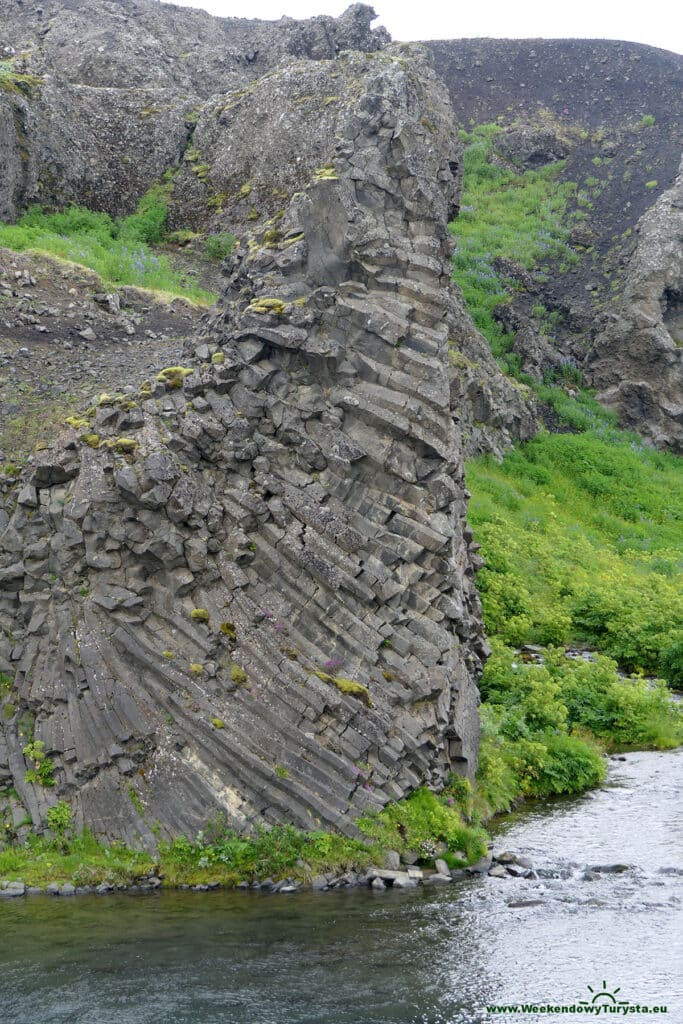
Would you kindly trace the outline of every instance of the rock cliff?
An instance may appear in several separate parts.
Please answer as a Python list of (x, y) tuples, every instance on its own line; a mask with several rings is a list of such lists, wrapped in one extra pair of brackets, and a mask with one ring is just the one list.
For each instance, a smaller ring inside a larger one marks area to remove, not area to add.
[(320, 17), (300, 21), (288, 17), (272, 23), (241, 18), (214, 18), (205, 12), (144, 0), (48, 0), (44, 3), (4, 3), (0, 31), (0, 57), (9, 68), (4, 84), (0, 75), (0, 150), (5, 160), (0, 183), (0, 219), (12, 218), (27, 202), (78, 203), (117, 214), (131, 212), (140, 196), (170, 167), (179, 162), (189, 145), (199, 110), (211, 95), (245, 87), (287, 58), (332, 59), (343, 49), (374, 51), (389, 41), (384, 29), (372, 31), (373, 9), (356, 3), (338, 18)]
[[(192, 831), (219, 809), (242, 831), (259, 821), (332, 826), (353, 833), (356, 815), (405, 794), (422, 782), (438, 784), (453, 770), (470, 774), (475, 767), (478, 729), (476, 683), (486, 648), (473, 576), (478, 561), (467, 524), (458, 388), (451, 387), (453, 343), (471, 331), (450, 283), (449, 215), (457, 202), (457, 142), (446, 94), (418, 53), (393, 48), (376, 57), (347, 53), (327, 69), (355, 73), (355, 103), (340, 108), (331, 149), (273, 224), (245, 237), (228, 264), (222, 299), (182, 366), (168, 367), (140, 388), (101, 398), (50, 448), (36, 454), (27, 474), (7, 491), (0, 517), (0, 669), (12, 680), (0, 714), (0, 781), (10, 782), (35, 824), (61, 796), (98, 835), (153, 846), (157, 837)], [(40, 741), (53, 764), (54, 788), (30, 782), (31, 747)]]
[[(574, 196), (566, 209), (574, 264), (557, 260), (538, 267), (533, 275), (511, 265), (500, 270), (510, 281), (510, 303), (499, 311), (505, 332), (517, 332), (513, 347), (525, 371), (538, 378), (568, 365), (600, 389), (602, 398), (619, 413), (622, 424), (643, 434), (654, 445), (680, 452), (682, 375), (675, 325), (680, 315), (680, 162), (683, 143), (680, 100), (683, 83), (683, 56), (643, 45), (607, 40), (475, 39), (429, 42), (436, 69), (448, 87), (454, 110), (463, 125), (495, 122), (502, 128), (495, 141), (493, 160), (521, 171), (563, 161), (558, 181), (573, 183)], [(555, 320), (548, 343), (548, 314)]]
[(674, 186), (662, 194), (655, 204), (639, 222), (637, 247), (626, 271), (624, 291), (619, 305), (606, 329), (597, 336), (587, 359), (591, 381), (599, 390), (599, 400), (617, 411), (622, 422), (631, 429), (640, 431), (653, 445), (683, 454), (683, 272), (683, 162)]

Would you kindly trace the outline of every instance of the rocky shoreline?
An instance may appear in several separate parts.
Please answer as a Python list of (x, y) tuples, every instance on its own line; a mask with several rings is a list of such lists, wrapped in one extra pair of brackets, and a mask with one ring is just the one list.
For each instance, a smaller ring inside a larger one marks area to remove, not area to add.
[(0, 899), (6, 899), (35, 896), (69, 897), (91, 895), (110, 895), (126, 893), (147, 893), (168, 889), (179, 891), (204, 892), (230, 888), (241, 891), (250, 891), (285, 895), (305, 891), (320, 892), (356, 888), (367, 888), (377, 891), (414, 889), (421, 885), (429, 887), (449, 884), (455, 881), (484, 875), (499, 879), (511, 877), (534, 880), (538, 877), (529, 858), (506, 850), (499, 853), (488, 852), (476, 862), (464, 868), (450, 869), (443, 858), (435, 858), (433, 869), (403, 862), (396, 851), (387, 851), (384, 867), (371, 866), (365, 871), (330, 872), (314, 876), (307, 881), (291, 877), (276, 880), (272, 878), (245, 880), (231, 886), (215, 880), (194, 884), (165, 885), (162, 875), (151, 873), (128, 884), (103, 881), (97, 885), (76, 885), (71, 882), (52, 882), (44, 886), (28, 886), (21, 879), (0, 881)]

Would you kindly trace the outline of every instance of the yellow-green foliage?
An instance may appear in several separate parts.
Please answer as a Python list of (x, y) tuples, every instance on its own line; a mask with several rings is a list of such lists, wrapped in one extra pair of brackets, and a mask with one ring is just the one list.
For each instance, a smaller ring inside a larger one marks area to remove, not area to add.
[(91, 433), (81, 435), (81, 441), (89, 447), (94, 449), (98, 448), (100, 441), (99, 435)]
[(316, 671), (315, 673), (321, 680), (332, 683), (341, 693), (358, 698), (369, 707), (373, 707), (368, 687), (354, 680), (342, 677), (334, 676), (322, 671)]
[(156, 381), (164, 384), (170, 390), (181, 388), (185, 378), (194, 372), (193, 368), (187, 368), (180, 366), (173, 366), (165, 368), (156, 375)]
[(100, 446), (108, 448), (120, 454), (133, 454), (139, 446), (139, 442), (134, 439), (122, 437), (117, 437), (100, 443)]
[(505, 457), (500, 465), (489, 457), (470, 463), (467, 478), (472, 495), (469, 516), (487, 566), (478, 574), (487, 630), (512, 645), (530, 642), (544, 644), (587, 643), (613, 657), (629, 671), (661, 672), (660, 655), (683, 637), (683, 467), (677, 458), (648, 449), (633, 435), (603, 427), (580, 434), (541, 435)]
[(225, 356), (223, 352), (216, 352), (212, 354), (211, 360), (212, 364), (217, 365), (224, 364), (225, 360)]
[(0, 877), (7, 879), (21, 878), (28, 886), (44, 885), (50, 882), (72, 882), (79, 885), (95, 885), (103, 882), (129, 884), (135, 879), (151, 873), (154, 869), (154, 862), (148, 853), (128, 849), (121, 844), (106, 847), (99, 843), (90, 833), (86, 832), (76, 838), (58, 837), (52, 840), (33, 836), (30, 845), (9, 846), (0, 852)]
[(563, 165), (558, 162), (533, 170), (521, 172), (509, 170), (489, 160), (496, 135), (502, 130), (496, 125), (483, 125), (461, 133), (465, 146), (462, 204), (457, 218), (450, 226), (457, 243), (453, 276), (460, 286), (475, 324), (484, 333), (496, 355), (503, 355), (514, 339), (506, 336), (493, 316), (493, 308), (507, 298), (506, 282), (492, 266), (496, 257), (508, 258), (528, 268), (549, 257), (562, 260), (568, 265), (579, 259), (567, 243), (570, 228), (566, 223), (566, 205), (576, 186), (557, 180)]
[(211, 717), (211, 724), (217, 729), (223, 729), (225, 726), (223, 719), (216, 717)]
[(255, 299), (248, 307), (247, 312), (263, 314), (274, 314), (280, 316), (284, 314), (287, 308), (285, 303), (281, 299), (270, 297)]
[(247, 682), (247, 675), (245, 671), (241, 666), (234, 662), (232, 662), (230, 666), (230, 677), (233, 683), (239, 686)]
[(203, 665), (199, 663), (191, 663), (189, 667), (191, 674), (197, 676), (203, 673)]
[(88, 428), (90, 424), (89, 423), (88, 419), (76, 416), (68, 416), (64, 422), (75, 429), (81, 429)]
[(225, 192), (221, 192), (213, 195), (206, 200), (206, 204), (208, 208), (222, 211), (224, 204), (230, 199), (229, 193)]
[(236, 627), (234, 623), (230, 622), (223, 622), (220, 626), (220, 632), (231, 640), (236, 640)]
[(578, 792), (603, 780), (605, 768), (600, 749), (671, 748), (683, 742), (683, 711), (671, 699), (663, 682), (652, 684), (639, 676), (625, 679), (618, 674), (615, 661), (599, 655), (594, 662), (567, 658), (563, 649), (547, 648), (543, 654), (543, 664), (526, 662), (519, 652), (493, 639), (493, 653), (482, 676), (482, 737), (477, 793), (480, 808), (487, 812), (505, 809), (517, 795), (546, 796), (550, 794)]
[(208, 610), (203, 608), (194, 608), (190, 614), (190, 618), (194, 621), (206, 623), (208, 624), (210, 620), (210, 615)]
[(316, 181), (321, 181), (338, 180), (338, 175), (336, 175), (334, 165), (328, 164), (314, 170), (314, 176)]
[[(412, 793), (408, 798), (397, 803), (390, 804), (375, 816), (358, 819), (357, 824), (363, 834), (382, 847), (396, 850), (400, 853), (409, 850), (417, 851), (422, 860), (433, 861), (434, 857), (443, 855), (450, 865), (454, 867), (478, 860), (486, 850), (486, 837), (482, 830), (465, 824), (457, 800), (446, 790), (440, 796), (425, 788), (421, 788)], [(446, 844), (448, 850), (443, 854), (437, 851), (440, 843)]]
[(24, 94), (29, 95), (42, 84), (43, 79), (33, 75), (16, 71), (14, 65), (13, 59), (4, 59), (0, 61), (0, 92)]
[(162, 651), (162, 655), (165, 659), (169, 660), (173, 660), (175, 656), (174, 652), (167, 650)]
[[(516, 797), (575, 792), (600, 782), (605, 770), (599, 749), (666, 748), (683, 742), (683, 718), (662, 683), (618, 676), (615, 660), (575, 661), (550, 645), (585, 644), (610, 655), (629, 671), (660, 672), (677, 685), (683, 678), (683, 472), (679, 459), (644, 447), (638, 437), (612, 429), (604, 419), (593, 429), (577, 434), (540, 435), (506, 456), (501, 464), (488, 457), (470, 462), (466, 479), (472, 494), (469, 517), (486, 563), (478, 577), (486, 624), (494, 650), (482, 677), (482, 739), (477, 789), (478, 806), (485, 813), (505, 809)], [(542, 665), (528, 663), (513, 647), (529, 642), (545, 645)]]

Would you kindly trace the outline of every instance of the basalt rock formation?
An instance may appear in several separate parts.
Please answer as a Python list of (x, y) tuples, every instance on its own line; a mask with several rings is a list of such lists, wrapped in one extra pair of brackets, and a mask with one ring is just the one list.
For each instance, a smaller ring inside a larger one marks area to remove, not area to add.
[[(168, 367), (140, 388), (101, 398), (50, 448), (36, 454), (27, 474), (8, 489), (0, 516), (0, 670), (12, 679), (0, 712), (0, 783), (10, 783), (36, 825), (58, 798), (68, 798), (77, 816), (99, 835), (153, 846), (157, 837), (193, 831), (218, 809), (241, 831), (258, 821), (332, 826), (353, 834), (355, 817), (426, 782), (439, 785), (452, 770), (472, 774), (477, 757), (477, 682), (486, 647), (473, 574), (479, 562), (466, 519), (462, 427), (450, 351), (471, 330), (450, 283), (451, 239), (446, 225), (458, 198), (457, 138), (444, 90), (417, 53), (390, 50), (377, 57), (346, 55), (356, 72), (356, 102), (340, 108), (333, 146), (304, 189), (292, 197), (274, 228), (245, 236), (228, 264), (223, 297), (182, 366)], [(54, 788), (29, 781), (37, 741), (53, 764)]]
[(60, 205), (75, 202), (115, 214), (130, 213), (141, 195), (190, 148), (194, 125), (204, 102), (213, 95), (243, 88), (289, 57), (329, 60), (346, 48), (373, 52), (389, 42), (385, 29), (371, 30), (374, 11), (364, 4), (354, 4), (338, 18), (317, 17), (301, 21), (286, 17), (274, 23), (240, 18), (216, 18), (204, 12), (146, 0), (47, 0), (39, 5), (30, 2), (3, 3), (0, 24), (0, 56), (12, 74), (0, 88), (0, 219), (10, 219), (31, 201)]
[(622, 422), (631, 429), (640, 431), (653, 445), (683, 453), (683, 163), (674, 186), (662, 194), (650, 211), (640, 220), (636, 252), (627, 269), (624, 292), (619, 306), (607, 328), (597, 337), (588, 358), (591, 382), (598, 388), (600, 401), (617, 411)]

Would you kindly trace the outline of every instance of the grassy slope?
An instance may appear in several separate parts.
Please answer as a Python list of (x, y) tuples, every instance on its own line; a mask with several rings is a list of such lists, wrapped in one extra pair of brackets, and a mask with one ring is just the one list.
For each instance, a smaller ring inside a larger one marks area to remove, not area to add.
[(0, 245), (18, 251), (35, 250), (89, 267), (108, 285), (133, 285), (155, 291), (184, 297), (200, 305), (208, 305), (215, 301), (215, 295), (194, 285), (173, 269), (167, 257), (152, 248), (163, 240), (167, 209), (163, 189), (160, 185), (141, 199), (136, 213), (126, 218), (114, 220), (106, 214), (93, 212), (82, 207), (72, 207), (62, 212), (46, 213), (39, 207), (33, 207), (14, 225), (0, 224)]
[(493, 138), (501, 129), (495, 125), (485, 125), (460, 133), (465, 143), (463, 190), (460, 215), (450, 226), (457, 245), (454, 261), (454, 277), (461, 289), (475, 324), (486, 336), (495, 355), (506, 365), (506, 355), (513, 338), (504, 334), (492, 315), (494, 307), (505, 300), (513, 283), (493, 266), (497, 257), (503, 257), (527, 269), (534, 267), (540, 259), (554, 259), (563, 270), (578, 259), (567, 243), (569, 231), (565, 224), (567, 201), (576, 189), (571, 183), (561, 183), (557, 180), (563, 164), (557, 163), (522, 173), (505, 169), (488, 160)]
[[(673, 685), (683, 685), (683, 478), (680, 459), (646, 449), (638, 437), (615, 429), (612, 419), (586, 391), (572, 398), (562, 387), (525, 380), (573, 433), (543, 434), (507, 455), (501, 465), (486, 457), (468, 465), (468, 486), (472, 494), (469, 517), (486, 563), (478, 578), (486, 624), (495, 650), (482, 679), (482, 745), (477, 804), (484, 813), (505, 809), (517, 796), (579, 791), (600, 781), (604, 773), (600, 750), (674, 746), (683, 741), (683, 720), (662, 685), (622, 676), (617, 672), (664, 674)], [(504, 257), (538, 273), (540, 260), (549, 261), (561, 273), (575, 258), (567, 246), (566, 202), (575, 187), (555, 184), (558, 164), (532, 172), (510, 172), (487, 162), (497, 126), (481, 126), (466, 136), (463, 213), (451, 227), (458, 246), (453, 271), (476, 321), (505, 370), (516, 372), (515, 360), (506, 353), (512, 339), (503, 335), (491, 312), (511, 285), (493, 267), (494, 257)], [(568, 661), (560, 647), (568, 644), (586, 644), (602, 654), (594, 663)], [(545, 646), (541, 664), (527, 664), (513, 648), (525, 642)]]

